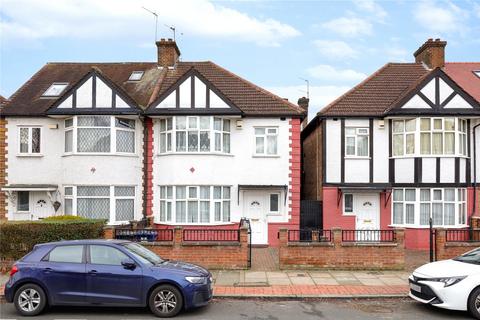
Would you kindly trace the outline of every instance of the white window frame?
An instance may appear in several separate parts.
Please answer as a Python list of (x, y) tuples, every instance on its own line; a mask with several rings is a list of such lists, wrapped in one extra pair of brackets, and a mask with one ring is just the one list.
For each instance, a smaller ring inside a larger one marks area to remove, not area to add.
[(141, 80), (144, 74), (144, 71), (132, 71), (128, 79), (128, 81), (136, 82)]
[[(254, 129), (254, 155), (258, 157), (277, 157), (279, 154), (279, 127), (273, 126), (255, 126)], [(267, 153), (268, 147), (268, 137), (276, 137), (276, 153)], [(263, 139), (263, 148), (262, 152), (257, 152), (257, 138)], [(264, 133), (262, 134), (257, 133), (257, 129), (264, 129)], [(268, 132), (273, 131), (275, 132)]]
[[(54, 82), (45, 90), (41, 97), (48, 98), (58, 97), (63, 94), (63, 93), (67, 87), (68, 87), (69, 83), (63, 82)], [(60, 86), (64, 87), (59, 92), (58, 94), (48, 94), (46, 93), (54, 87), (55, 86)]]
[[(231, 154), (231, 119), (213, 116), (175, 116), (173, 117), (167, 117), (159, 119), (157, 127), (159, 132), (158, 137), (158, 155), (175, 154), (212, 154), (227, 155)], [(177, 133), (184, 133), (185, 137), (185, 150), (181, 150), (177, 151)], [(209, 140), (209, 146), (208, 150), (201, 150), (201, 136), (206, 133)], [(189, 150), (189, 140), (191, 135), (195, 135), (197, 139), (197, 150)], [(207, 129), (201, 126), (201, 119), (208, 119), (209, 125)], [(185, 119), (185, 128), (177, 128), (178, 124), (180, 118)], [(218, 134), (220, 139), (220, 147), (218, 150), (215, 139)], [(221, 126), (220, 130), (215, 128), (215, 121), (221, 121)], [(191, 128), (190, 123), (197, 124)], [(227, 124), (229, 128), (226, 130)], [(228, 137), (228, 145), (226, 142)]]
[[(135, 211), (137, 203), (137, 186), (129, 184), (129, 185), (96, 185), (64, 185), (64, 204), (66, 199), (72, 200), (72, 215), (78, 216), (77, 207), (77, 202), (79, 198), (94, 198), (109, 199), (109, 207), (110, 209), (108, 223), (109, 225), (113, 225), (124, 224), (129, 223), (129, 221), (124, 221), (116, 220), (116, 199), (130, 199), (134, 201), (134, 220), (135, 218)], [(77, 191), (77, 187), (109, 187), (109, 196), (78, 196)], [(129, 187), (134, 188), (134, 196), (115, 196), (115, 187)], [(66, 195), (65, 188), (72, 188), (72, 195)]]
[[(158, 189), (160, 201), (159, 202), (159, 209), (155, 211), (154, 217), (155, 223), (181, 225), (208, 225), (231, 224), (232, 222), (231, 210), (232, 202), (232, 187), (227, 185), (159, 185)], [(209, 201), (209, 222), (201, 222), (201, 202), (206, 202)], [(177, 222), (177, 202), (185, 202), (185, 222)], [(189, 202), (196, 202), (197, 204), (196, 222), (188, 222), (189, 214)], [(185, 198), (177, 198), (177, 188), (180, 187), (185, 188), (186, 193)], [(201, 187), (205, 187), (209, 188), (209, 197), (204, 199), (201, 195)], [(220, 204), (220, 220), (215, 215), (215, 207)], [(168, 213), (166, 209), (168, 203), (171, 203), (171, 212), (170, 219), (168, 219)], [(220, 188), (220, 198), (215, 198), (215, 188)], [(165, 213), (162, 218), (162, 206), (165, 206)], [(168, 196), (168, 188), (171, 188), (171, 197)], [(191, 190), (196, 190), (194, 195), (189, 194)], [(226, 214), (228, 214), (228, 220), (226, 221)], [(229, 194), (225, 191), (229, 189)]]
[[(17, 191), (16, 208), (16, 212), (19, 213), (30, 213), (31, 211), (31, 192), (29, 191)], [(26, 192), (28, 196), (28, 209), (26, 210), (20, 210), (19, 207), (19, 202), (20, 198), (19, 193), (21, 192)]]
[[(416, 139), (415, 134), (417, 126), (417, 118), (411, 119), (393, 119), (392, 124), (393, 128), (392, 129), (392, 152), (394, 156), (402, 156), (406, 155), (411, 156), (415, 154), (415, 144), (416, 146), (415, 139)], [(394, 143), (396, 137), (402, 137), (402, 150), (401, 154), (395, 154), (396, 149)], [(413, 136), (413, 152), (408, 152), (407, 142), (407, 138)], [(402, 122), (402, 130), (397, 132), (394, 131), (395, 126), (395, 122)], [(413, 120), (415, 124), (413, 130), (407, 130), (407, 122), (413, 121)]]
[[(17, 156), (42, 156), (43, 146), (43, 130), (42, 126), (35, 125), (29, 126), (22, 125), (18, 127), (17, 135), (18, 139), (18, 148), (17, 152), (18, 152)], [(33, 129), (39, 129), (40, 131), (40, 135), (39, 152), (33, 152), (32, 147), (33, 149), (33, 140), (32, 142), (33, 132), (32, 134)], [(28, 147), (28, 151), (26, 152), (22, 152), (21, 149), (21, 133), (22, 129), (27, 129), (28, 131), (28, 141), (27, 139)]]
[[(343, 196), (343, 214), (346, 215), (354, 215), (354, 195), (351, 193), (344, 193)], [(347, 208), (346, 204), (347, 196), (350, 197), (351, 197), (351, 211), (347, 211), (346, 208)]]
[[(133, 156), (137, 156), (137, 132), (136, 132), (138, 124), (137, 120), (133, 118), (118, 116), (101, 116), (110, 118), (109, 127), (103, 126), (78, 126), (78, 117), (95, 117), (95, 115), (78, 115), (80, 116), (75, 116), (64, 119), (63, 126), (64, 124), (64, 142), (63, 151), (64, 155), (110, 155)], [(109, 152), (88, 152), (78, 151), (78, 145), (77, 141), (78, 135), (78, 129), (90, 128), (99, 129), (110, 129), (110, 148)], [(118, 152), (116, 144), (117, 140), (117, 131), (125, 131), (134, 133), (133, 145), (134, 151), (132, 152)], [(135, 128), (125, 128), (116, 126), (116, 119), (120, 119), (131, 120), (135, 122)], [(72, 131), (72, 151), (66, 151), (66, 133)], [(66, 127), (66, 120), (72, 120), (72, 126)]]
[[(281, 193), (279, 192), (272, 192), (268, 194), (268, 201), (269, 215), (277, 215), (281, 214)], [(277, 209), (276, 211), (272, 211), (271, 204), (272, 198), (271, 200), (272, 195), (276, 195), (277, 197)]]
[[(348, 126), (347, 125), (344, 129), (345, 131), (345, 135), (344, 140), (345, 138), (345, 143), (344, 150), (345, 158), (369, 158), (370, 156), (370, 128), (366, 127)], [(365, 155), (359, 155), (358, 148), (358, 138), (359, 136), (366, 137), (367, 141), (367, 154)], [(349, 154), (347, 150), (348, 150), (348, 146), (347, 143), (348, 139), (350, 139), (353, 138), (354, 140), (354, 150), (355, 150), (354, 154)], [(355, 130), (355, 134), (347, 134), (347, 130), (349, 130), (350, 129)]]
[[(428, 204), (429, 208), (429, 219), (433, 218), (434, 204), (441, 205), (442, 211), (442, 224), (436, 224), (435, 221), (433, 227), (458, 228), (462, 228), (467, 226), (467, 216), (468, 216), (466, 203), (467, 193), (466, 188), (410, 188), (394, 188), (392, 191), (391, 222), (391, 226), (398, 227), (418, 228), (422, 229), (429, 228), (429, 224), (421, 224), (421, 204)], [(401, 203), (403, 206), (403, 222), (398, 224), (394, 223), (394, 203)], [(445, 224), (445, 204), (453, 204), (454, 208), (454, 224)], [(406, 204), (414, 204), (414, 224), (406, 224)], [(415, 190), (415, 201), (406, 201), (405, 196), (405, 190), (411, 189)], [(445, 190), (452, 189), (455, 197), (453, 201), (447, 201), (445, 198)], [(402, 190), (404, 199), (396, 201), (393, 194), (394, 190)], [(421, 195), (422, 190), (429, 190), (429, 200), (422, 200)], [(465, 224), (460, 224), (460, 215), (462, 206), (464, 209)], [(434, 199), (434, 193), (440, 191), (441, 199)], [(464, 196), (463, 200), (461, 197), (462, 193)]]

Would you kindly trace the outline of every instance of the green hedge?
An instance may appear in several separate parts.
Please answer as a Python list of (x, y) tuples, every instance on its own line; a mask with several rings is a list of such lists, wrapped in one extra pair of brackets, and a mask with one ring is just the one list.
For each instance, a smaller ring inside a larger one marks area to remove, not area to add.
[(71, 220), (44, 220), (46, 221), (24, 222), (8, 222), (0, 223), (0, 257), (4, 258), (19, 259), (34, 248), (35, 244), (64, 240), (87, 239), (103, 238), (103, 228), (105, 224), (105, 220), (85, 220), (81, 221)]

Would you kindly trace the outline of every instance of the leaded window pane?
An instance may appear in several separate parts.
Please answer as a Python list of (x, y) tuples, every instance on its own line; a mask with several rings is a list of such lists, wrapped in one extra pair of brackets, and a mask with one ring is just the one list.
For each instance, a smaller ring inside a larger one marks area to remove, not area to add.
[(73, 150), (73, 130), (67, 130), (69, 131), (65, 131), (65, 152), (72, 152)]
[(191, 152), (196, 152), (199, 150), (198, 131), (189, 131), (188, 134), (188, 151)]
[(82, 217), (94, 219), (110, 219), (110, 198), (77, 198), (77, 214)]
[(116, 148), (117, 152), (132, 153), (136, 152), (135, 151), (135, 132), (131, 131), (117, 130), (116, 135)]
[(29, 152), (28, 147), (29, 132), (29, 128), (20, 128), (20, 153), (27, 153)]
[(79, 128), (77, 135), (77, 144), (78, 152), (110, 152), (110, 129), (96, 128)]
[(116, 199), (116, 211), (115, 220), (118, 221), (129, 221), (134, 220), (134, 200), (132, 199)]
[(186, 150), (186, 132), (184, 131), (180, 131), (182, 132), (176, 132), (176, 151), (181, 152), (185, 152)]
[(208, 131), (204, 131), (200, 132), (200, 151), (205, 152), (209, 152), (210, 150), (210, 136)]
[(32, 153), (40, 153), (40, 147), (41, 139), (40, 135), (41, 129), (39, 128), (32, 128)]
[(81, 116), (77, 118), (77, 125), (80, 127), (110, 127), (111, 121), (110, 123), (111, 119), (110, 116)]
[(114, 188), (114, 193), (116, 197), (134, 197), (135, 195), (135, 187), (127, 186), (118, 186)]
[(77, 189), (77, 196), (109, 196), (110, 194), (110, 187), (108, 186), (78, 186)]

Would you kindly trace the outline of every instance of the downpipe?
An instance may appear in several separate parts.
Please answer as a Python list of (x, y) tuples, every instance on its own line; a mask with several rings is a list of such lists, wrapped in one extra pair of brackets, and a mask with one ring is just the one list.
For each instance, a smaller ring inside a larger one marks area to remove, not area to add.
[(473, 202), (472, 211), (470, 217), (470, 227), (469, 225), (470, 233), (470, 239), (472, 239), (473, 235), (473, 217), (476, 211), (476, 207), (477, 187), (477, 180), (476, 159), (476, 128), (480, 126), (480, 122), (472, 128), (473, 138), (473, 187), (474, 191), (473, 196)]

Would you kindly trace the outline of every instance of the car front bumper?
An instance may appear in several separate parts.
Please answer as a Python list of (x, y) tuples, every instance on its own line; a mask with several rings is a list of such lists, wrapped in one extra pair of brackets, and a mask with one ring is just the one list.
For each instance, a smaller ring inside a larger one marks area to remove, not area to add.
[(471, 289), (467, 281), (462, 281), (446, 288), (443, 283), (425, 280), (424, 279), (415, 281), (411, 278), (409, 279), (410, 289), (409, 296), (413, 299), (419, 302), (441, 308), (452, 310), (467, 311), (467, 302)]
[(201, 307), (207, 305), (210, 300), (212, 299), (213, 295), (213, 284), (210, 279), (206, 284), (199, 285), (195, 284), (191, 284), (187, 290), (188, 294), (186, 308), (194, 308)]

